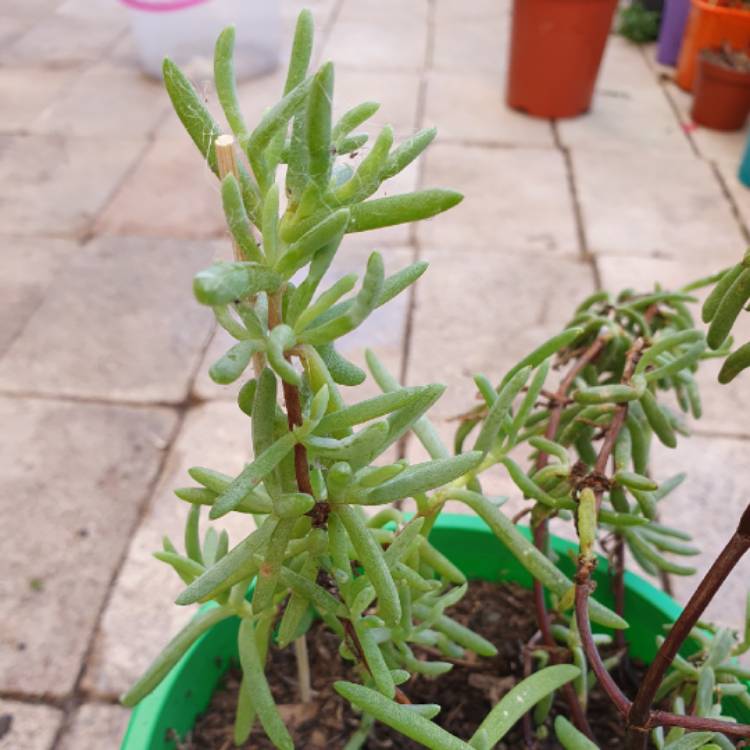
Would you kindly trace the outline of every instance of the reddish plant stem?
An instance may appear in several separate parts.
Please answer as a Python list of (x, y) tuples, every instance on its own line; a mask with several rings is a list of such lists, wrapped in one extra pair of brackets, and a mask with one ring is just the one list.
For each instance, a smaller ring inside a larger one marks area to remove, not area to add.
[[(288, 424), (290, 431), (303, 424), (303, 417), (298, 387), (282, 380), (282, 387)], [(301, 443), (296, 443), (294, 447), (294, 459), (296, 483), (300, 492), (314, 496), (310, 477), (308, 457), (306, 447)], [(282, 322), (281, 309), (281, 298), (279, 294), (269, 295), (268, 316), (269, 328), (273, 328)], [(325, 526), (330, 510), (329, 504), (325, 502), (317, 502), (309, 514), (313, 520), (313, 524), (318, 527)], [(291, 362), (291, 356), (287, 354), (286, 359)]]
[[(639, 729), (647, 727), (654, 698), (665, 674), (683, 644), (724, 581), (750, 547), (750, 505), (747, 506), (736, 532), (724, 548), (708, 571), (663, 642), (642, 681), (635, 699), (628, 713), (628, 723), (634, 730), (628, 734), (626, 747), (630, 750), (640, 750), (646, 746), (641, 741)], [(750, 727), (746, 727), (742, 736), (750, 736)]]
[(750, 737), (750, 726), (695, 716), (682, 716), (664, 711), (651, 711), (651, 705), (666, 671), (684, 642), (725, 579), (750, 547), (750, 504), (742, 517), (737, 531), (706, 574), (662, 645), (644, 679), (633, 704), (626, 698), (604, 665), (591, 633), (588, 604), (593, 585), (591, 578), (593, 563), (581, 558), (576, 579), (576, 620), (586, 656), (602, 688), (619, 712), (624, 716), (628, 726), (625, 750), (643, 750), (647, 747), (649, 731), (657, 726), (676, 726), (695, 731), (718, 732), (738, 737)]
[[(588, 599), (594, 585), (590, 578), (597, 563), (582, 556), (579, 559), (579, 569), (576, 577), (575, 610), (580, 637), (589, 662), (602, 687), (620, 711), (626, 704), (629, 708), (629, 701), (622, 693), (602, 661), (593, 639), (588, 612)], [(593, 473), (603, 476), (620, 432), (625, 423), (628, 407), (626, 402), (618, 405), (606, 433), (593, 469)], [(622, 382), (629, 383), (644, 345), (643, 339), (637, 339), (629, 351), (622, 377)], [(597, 512), (601, 505), (603, 492), (599, 487), (595, 492)]]
[(583, 579), (579, 581), (582, 571), (579, 571), (579, 575), (576, 580), (575, 605), (576, 619), (582, 644), (588, 661), (597, 678), (599, 683), (613, 704), (621, 714), (626, 715), (630, 708), (631, 703), (618, 686), (604, 664), (594, 642), (589, 617), (588, 599), (594, 585), (589, 579), (591, 569), (587, 569)]
[[(372, 671), (366, 657), (358, 635), (352, 622), (348, 619), (342, 619), (342, 624), (346, 639), (352, 652), (358, 660), (362, 669), (369, 675), (372, 676)], [(411, 701), (405, 693), (398, 687), (396, 687), (394, 698), (397, 703), (404, 705), (411, 705)]]
[[(588, 611), (588, 601), (593, 585), (589, 579), (581, 583), (577, 581), (575, 602), (576, 616), (582, 643), (589, 663), (604, 691), (618, 711), (627, 721), (633, 704), (621, 691), (604, 664), (593, 640)], [(750, 726), (713, 719), (675, 714), (658, 710), (649, 711), (643, 727), (629, 727), (634, 734), (634, 740), (642, 744), (626, 745), (626, 750), (645, 749), (649, 731), (657, 726), (680, 727), (693, 731), (713, 731), (740, 737), (750, 737)]]
[(659, 574), (659, 578), (661, 585), (663, 591), (670, 596), (673, 596), (674, 594), (671, 577), (668, 572), (661, 570)]
[(531, 513), (533, 508), (531, 507), (527, 507), (516, 514), (511, 520), (513, 524), (518, 524), (523, 518)]
[[(597, 474), (604, 474), (606, 470), (607, 464), (613, 452), (615, 444), (627, 418), (628, 406), (627, 402), (616, 405), (616, 410), (608, 427), (593, 469)], [(626, 366), (626, 370), (622, 381), (627, 383), (632, 375), (632, 367)], [(603, 493), (600, 491), (596, 492), (598, 510), (601, 504)]]
[(673, 727), (681, 727), (693, 732), (704, 731), (711, 731), (742, 738), (750, 738), (750, 725), (729, 722), (718, 719), (680, 715), (658, 710), (650, 712), (648, 728), (654, 728), (658, 726)]
[[(295, 471), (298, 488), (300, 492), (312, 495), (313, 491), (310, 478), (308, 459), (305, 446), (298, 442), (294, 447)], [(303, 419), (298, 388), (282, 380), (282, 385), (287, 414), (287, 418), (289, 429), (302, 425)]]
[[(559, 385), (557, 392), (553, 395), (550, 416), (545, 432), (546, 439), (554, 440), (558, 431), (567, 394), (575, 380), (584, 368), (599, 355), (606, 343), (606, 339), (599, 337), (585, 350), (568, 372)], [(551, 648), (556, 645), (551, 629), (549, 613), (546, 606), (544, 588), (536, 578), (533, 583), (534, 600), (538, 627), (545, 645)], [(593, 734), (577, 695), (572, 685), (566, 684), (562, 689), (574, 723), (577, 728), (593, 740)], [(548, 534), (548, 519), (544, 518), (541, 522), (532, 525), (533, 542), (542, 553), (546, 550)], [(535, 462), (535, 468), (538, 472), (547, 465), (550, 457), (547, 453), (540, 451)], [(552, 663), (560, 663), (559, 657), (552, 651)]]
[[(624, 541), (621, 535), (617, 534), (615, 537), (615, 544), (612, 557), (613, 573), (612, 587), (615, 605), (615, 612), (622, 617), (624, 617), (625, 611), (625, 587), (624, 583), (625, 563), (625, 546)], [(623, 630), (617, 630), (615, 633), (615, 644), (619, 650), (627, 646)]]

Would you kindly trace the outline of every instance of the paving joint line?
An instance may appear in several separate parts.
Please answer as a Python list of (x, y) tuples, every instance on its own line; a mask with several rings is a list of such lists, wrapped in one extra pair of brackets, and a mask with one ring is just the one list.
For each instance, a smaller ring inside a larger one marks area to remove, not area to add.
[(145, 491), (136, 515), (128, 531), (126, 544), (116, 564), (98, 610), (72, 691), (64, 700), (62, 708), (63, 716), (49, 750), (59, 750), (62, 742), (72, 725), (73, 717), (78, 708), (86, 702), (87, 692), (82, 686), (104, 617), (110, 604), (115, 587), (130, 553), (133, 540), (153, 502), (156, 490), (168, 464), (177, 438), (181, 433), (192, 404), (191, 395), (203, 361), (216, 329), (215, 325), (204, 342), (188, 380), (187, 397), (175, 410), (177, 414), (175, 424), (162, 449), (162, 453), (155, 472)]
[[(30, 706), (42, 706), (61, 711), (65, 710), (66, 702), (70, 697), (62, 697), (46, 694), (28, 693), (24, 691), (0, 690), (0, 701), (19, 703)], [(82, 691), (83, 700), (78, 705), (90, 705), (120, 707), (126, 710), (119, 702), (119, 697), (113, 694), (97, 693), (93, 691)]]
[[(220, 400), (218, 399), (205, 399), (195, 396), (191, 393), (187, 393), (185, 397), (178, 401), (154, 400), (131, 400), (120, 398), (111, 398), (84, 395), (0, 389), (0, 399), (29, 400), (55, 402), (78, 405), (83, 405), (140, 409), (165, 409), (178, 410), (182, 408), (190, 408), (201, 404), (208, 400)], [(205, 350), (201, 350), (201, 357), (205, 355)]]
[(549, 121), (556, 150), (560, 152), (564, 161), (567, 185), (573, 212), (574, 221), (579, 249), (578, 260), (587, 264), (591, 270), (595, 289), (602, 289), (602, 279), (595, 254), (590, 249), (586, 232), (584, 215), (577, 184), (571, 149), (563, 143), (559, 129), (559, 124), (555, 118)]
[(665, 74), (661, 72), (656, 68), (645, 49), (641, 48), (639, 51), (647, 67), (652, 73), (658, 86), (666, 100), (681, 132), (687, 141), (694, 156), (703, 159), (701, 152), (691, 133), (685, 128), (682, 118), (682, 114), (677, 102), (672, 97), (666, 82), (672, 80)]
[(667, 84), (667, 80), (675, 81), (663, 74), (652, 64), (646, 51), (642, 49), (641, 53), (650, 69), (654, 74), (658, 85), (667, 101), (680, 129), (690, 146), (694, 156), (708, 165), (721, 190), (724, 197), (746, 243), (750, 243), (750, 229), (743, 219), (736, 201), (732, 195), (726, 182), (715, 161), (702, 153), (692, 133), (684, 127), (681, 110), (672, 95)]
[(750, 441), (750, 434), (737, 433), (728, 431), (694, 428), (691, 432), (692, 435), (696, 435), (701, 437), (721, 439), (742, 441), (743, 442)]
[(184, 408), (179, 411), (175, 424), (164, 447), (156, 470), (143, 495), (135, 519), (128, 530), (127, 543), (118, 559), (97, 612), (71, 693), (62, 700), (60, 707), (63, 715), (49, 750), (59, 750), (62, 741), (72, 726), (74, 714), (84, 702), (84, 693), (82, 685), (104, 617), (111, 600), (112, 594), (130, 552), (132, 541), (149, 507), (159, 481), (168, 461), (174, 441), (181, 429), (188, 409)]
[(477, 139), (458, 136), (448, 136), (441, 140), (441, 143), (468, 148), (474, 148), (498, 151), (534, 150), (547, 151), (558, 150), (559, 147), (555, 144), (551, 145), (543, 143), (522, 143), (506, 141), (500, 141), (489, 139)]
[(732, 214), (739, 227), (744, 239), (746, 243), (750, 244), (750, 230), (743, 219), (737, 203), (730, 191), (728, 185), (717, 164), (713, 161), (707, 161), (716, 180), (730, 208)]
[(99, 208), (93, 213), (86, 226), (80, 233), (80, 241), (85, 245), (101, 233), (96, 230), (97, 222), (115, 201), (128, 181), (145, 160), (145, 156), (158, 140), (156, 134), (172, 112), (171, 108), (166, 108), (163, 114), (156, 122), (150, 132), (146, 133), (143, 144), (131, 163), (123, 172), (120, 178), (112, 188)]

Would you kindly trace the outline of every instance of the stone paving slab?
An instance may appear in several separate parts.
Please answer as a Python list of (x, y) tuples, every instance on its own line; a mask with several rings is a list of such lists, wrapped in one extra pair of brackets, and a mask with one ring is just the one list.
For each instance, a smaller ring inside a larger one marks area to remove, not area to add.
[(375, 30), (385, 27), (398, 25), (415, 24), (423, 26), (427, 23), (429, 11), (429, 0), (412, 0), (408, 4), (398, 0), (381, 0), (377, 3), (362, 3), (355, 0), (344, 0), (340, 7), (338, 20), (357, 22), (364, 24), (377, 24)]
[(0, 50), (10, 45), (27, 30), (31, 22), (18, 18), (12, 18), (4, 15), (0, 17)]
[(54, 738), (61, 722), (63, 714), (60, 710), (42, 705), (32, 705), (19, 702), (0, 699), (0, 717), (10, 716), (11, 720), (9, 731), (0, 737), (0, 750), (50, 750)]
[[(195, 607), (176, 607), (174, 600), (184, 586), (175, 573), (165, 564), (153, 558), (152, 553), (162, 548), (162, 536), (168, 535), (178, 549), (183, 550), (183, 529), (188, 506), (173, 495), (173, 488), (195, 484), (186, 472), (189, 467), (199, 465), (236, 475), (251, 457), (250, 420), (231, 402), (216, 402), (194, 408), (190, 411), (172, 448), (156, 489), (128, 551), (127, 559), (114, 586), (108, 606), (95, 639), (94, 647), (83, 682), (84, 691), (111, 699), (125, 691), (141, 674), (169, 640), (195, 613)], [(213, 524), (218, 529), (229, 529), (231, 547), (237, 544), (253, 527), (252, 516), (235, 513)], [(203, 529), (208, 524), (204, 513)]]
[(548, 121), (529, 117), (508, 108), (504, 100), (504, 89), (497, 79), (497, 74), (475, 74), (435, 71), (428, 74), (424, 121), (428, 125), (435, 125), (438, 129), (440, 142), (463, 141), (501, 145), (542, 146), (552, 147), (554, 143), (553, 131)]
[(226, 226), (221, 206), (218, 181), (205, 164), (188, 135), (184, 131), (174, 139), (158, 138), (149, 145), (142, 159), (117, 192), (96, 223), (95, 231), (101, 233), (171, 238), (200, 239), (219, 237), (225, 233)]
[(130, 714), (128, 710), (116, 705), (90, 704), (84, 704), (77, 709), (73, 715), (70, 727), (63, 737), (58, 750), (105, 750), (117, 748), (124, 734)]
[(612, 36), (608, 43), (591, 111), (583, 116), (558, 121), (561, 141), (568, 146), (592, 150), (609, 149), (625, 151), (629, 154), (650, 153), (675, 153), (689, 158), (692, 154), (691, 146), (681, 124), (675, 117), (668, 99), (646, 62), (640, 49), (619, 36)]
[[(695, 566), (702, 575), (731, 537), (748, 502), (750, 482), (747, 471), (748, 442), (712, 437), (693, 436), (688, 440), (682, 440), (675, 451), (657, 446), (654, 463), (660, 469), (655, 472), (657, 478), (668, 477), (680, 472), (686, 472), (688, 477), (682, 486), (659, 505), (664, 522), (687, 531), (693, 535), (695, 543), (703, 551), (700, 555), (689, 560), (688, 564)], [(741, 628), (744, 621), (746, 596), (750, 587), (750, 561), (746, 557), (725, 581), (719, 593), (706, 612), (706, 619), (713, 619), (721, 623)], [(685, 603), (700, 578), (684, 578), (673, 576), (677, 599)]]
[[(497, 7), (500, 12), (488, 11), (480, 5), (475, 12), (468, 11), (466, 15), (453, 13), (436, 13), (433, 46), (430, 63), (430, 67), (438, 70), (450, 72), (484, 73), (504, 78), (506, 66), (506, 46), (508, 42), (510, 19), (507, 13), (501, 12), (502, 4)], [(473, 4), (465, 3), (466, 8), (470, 8)]]
[(559, 150), (539, 148), (499, 148), (495, 149), (443, 144), (438, 141), (425, 156), (423, 184), (433, 187), (450, 187), (464, 194), (464, 201), (450, 212), (418, 225), (417, 234), (424, 246), (451, 248), (461, 253), (466, 249), (483, 249), (489, 256), (512, 252), (529, 251), (551, 259), (566, 255), (573, 256), (579, 253), (575, 222), (564, 159)]
[(3, 251), (3, 273), (0, 279), (0, 297), (3, 301), (3, 314), (0, 318), (0, 357), (20, 334), (21, 335), (27, 322), (37, 309), (51, 285), (57, 278), (62, 269), (73, 260), (78, 250), (77, 244), (68, 240), (48, 238), (12, 237), (5, 241)]
[[(30, 72), (28, 68), (12, 67), (0, 67), (0, 96), (4, 102), (13, 102), (13, 106), (4, 106), (0, 112), (0, 133), (17, 133), (26, 132), (32, 124), (67, 87), (77, 75), (77, 71), (70, 69), (57, 69), (37, 68)], [(30, 85), (29, 80), (31, 74), (35, 85)], [(0, 24), (0, 45), (2, 42), (2, 28)]]
[(427, 3), (422, 0), (405, 4), (389, 1), (385, 3), (345, 3), (323, 49), (323, 59), (332, 60), (337, 66), (368, 70), (390, 71), (394, 70), (417, 71), (423, 64), (427, 47), (427, 31), (425, 27)]
[(74, 138), (57, 134), (50, 136), (0, 136), (0, 202), (3, 206), (3, 219), (0, 231), (5, 234), (43, 234), (80, 236), (89, 229), (93, 218), (106, 204), (126, 172), (138, 157), (143, 148), (143, 141), (136, 139)]
[[(638, 259), (615, 257), (603, 257), (598, 262), (603, 288), (616, 292), (627, 287), (650, 292), (658, 282), (665, 288), (675, 289), (710, 274), (719, 265), (716, 261), (709, 258), (702, 261), (684, 262), (650, 259)], [(690, 423), (695, 431), (747, 436), (747, 416), (750, 412), (750, 392), (746, 386), (748, 376), (741, 376), (730, 385), (720, 385), (717, 379), (721, 361), (710, 360), (703, 363), (696, 377), (700, 389), (703, 407), (703, 415), (700, 420)], [(738, 345), (750, 339), (750, 315), (744, 314), (739, 317), (733, 332)], [(695, 293), (701, 303), (709, 293), (707, 289)], [(700, 319), (700, 303), (693, 308), (696, 319)]]
[(740, 221), (747, 232), (750, 227), (750, 188), (742, 183), (739, 179), (738, 174), (739, 162), (734, 163), (725, 161), (719, 161), (714, 165), (725, 186), (731, 199), (736, 207)]
[(140, 73), (138, 69), (103, 61), (87, 69), (65, 90), (64, 94), (50, 101), (37, 118), (31, 120), (31, 132), (43, 134), (61, 132), (80, 137), (97, 136), (139, 138), (149, 135), (163, 117), (170, 105), (162, 85)]
[(589, 249), (596, 255), (617, 255), (681, 260), (705, 258), (709, 252), (712, 265), (733, 262), (742, 250), (745, 240), (709, 164), (696, 159), (687, 159), (632, 152), (612, 152), (603, 160), (600, 154), (582, 149), (573, 149), (573, 166)]
[[(406, 381), (410, 385), (434, 382), (445, 383), (449, 388), (431, 412), (438, 421), (463, 413), (472, 404), (476, 389), (471, 378), (478, 372), (497, 382), (515, 362), (540, 344), (544, 339), (558, 332), (572, 313), (578, 301), (593, 291), (592, 271), (586, 263), (565, 259), (555, 259), (555, 274), (529, 273), (529, 268), (543, 268), (548, 261), (542, 254), (504, 252), (501, 262), (494, 262), (485, 252), (457, 250), (427, 250), (422, 256), (431, 266), (418, 284)], [(524, 301), (520, 305), (517, 291), (523, 285)]]
[[(213, 247), (209, 244), (184, 241), (101, 237), (79, 252), (27, 324), (23, 334), (11, 346), (0, 363), (0, 392), (41, 394), (145, 402), (178, 402), (184, 399), (192, 373), (211, 330), (211, 314), (192, 299), (191, 288), (193, 274), (213, 261)], [(77, 335), (75, 347), (62, 331)]]
[(512, 0), (474, 0), (468, 3), (463, 0), (435, 0), (435, 17), (437, 22), (466, 21), (485, 21), (498, 18), (503, 19), (508, 18), (512, 11)]
[(374, 136), (382, 125), (391, 124), (398, 139), (412, 134), (416, 128), (420, 80), (418, 75), (412, 72), (388, 71), (377, 73), (360, 70), (343, 69), (337, 72), (334, 114), (339, 115), (348, 109), (365, 101), (375, 101), (380, 103), (380, 109), (372, 119), (362, 126), (362, 130)]
[(53, 13), (40, 13), (36, 23), (0, 53), (0, 62), (9, 65), (43, 65), (66, 67), (77, 67), (96, 60), (124, 33), (127, 22), (123, 10), (117, 7), (114, 15), (108, 11), (115, 5), (102, 0), (85, 4), (77, 0), (58, 6)]
[(139, 409), (23, 399), (0, 399), (4, 429), (0, 441), (5, 488), (2, 498), (4, 523), (4, 573), (0, 581), (0, 595), (5, 607), (0, 650), (0, 689), (17, 693), (64, 696), (73, 688), (105, 595), (157, 469), (175, 423), (175, 414), (165, 409)]
[(4, 14), (21, 22), (30, 23), (37, 21), (45, 15), (55, 11), (57, 7), (61, 5), (64, 0), (6, 0), (3, 4)]

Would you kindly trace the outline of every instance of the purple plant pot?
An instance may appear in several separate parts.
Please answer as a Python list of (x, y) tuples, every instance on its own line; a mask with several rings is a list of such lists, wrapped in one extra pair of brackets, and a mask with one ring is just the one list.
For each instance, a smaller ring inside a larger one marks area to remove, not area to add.
[(690, 9), (690, 0), (665, 0), (663, 13), (658, 42), (657, 61), (662, 64), (672, 66), (676, 65), (680, 50)]

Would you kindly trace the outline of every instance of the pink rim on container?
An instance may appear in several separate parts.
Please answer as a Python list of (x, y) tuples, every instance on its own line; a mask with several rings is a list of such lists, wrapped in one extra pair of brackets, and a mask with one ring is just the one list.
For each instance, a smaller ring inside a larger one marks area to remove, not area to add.
[(132, 9), (150, 12), (165, 12), (183, 10), (209, 2), (211, 0), (119, 0), (122, 4)]

